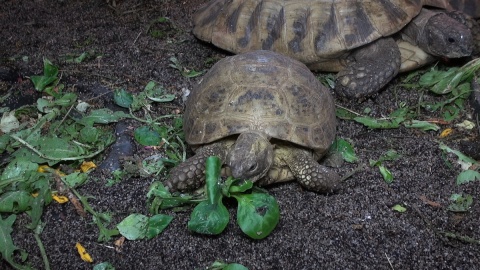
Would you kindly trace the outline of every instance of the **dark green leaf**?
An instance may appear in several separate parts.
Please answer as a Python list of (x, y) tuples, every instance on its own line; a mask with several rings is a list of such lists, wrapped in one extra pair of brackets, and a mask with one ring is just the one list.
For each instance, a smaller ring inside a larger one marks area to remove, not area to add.
[(149, 146), (158, 146), (162, 140), (159, 133), (151, 128), (150, 126), (141, 126), (136, 129), (134, 133), (134, 137), (137, 142), (142, 145)]
[(94, 123), (101, 124), (106, 124), (110, 123), (117, 122), (120, 120), (127, 118), (130, 118), (130, 115), (126, 114), (126, 113), (119, 111), (114, 112), (111, 110), (105, 108), (103, 109), (99, 109), (91, 111), (89, 115), (83, 118), (80, 122), (81, 124), (86, 125), (93, 125)]
[(33, 269), (28, 266), (18, 265), (14, 260), (14, 252), (19, 250), (14, 244), (11, 235), (13, 231), (13, 225), (16, 219), (16, 215), (10, 215), (4, 220), (0, 215), (0, 252), (4, 260), (11, 264), (11, 265), (17, 269)]
[(14, 191), (3, 193), (0, 197), (0, 212), (9, 213), (18, 213), (23, 212), (30, 209), (33, 199), (32, 195), (28, 192), (21, 190)]
[(89, 144), (94, 143), (99, 139), (100, 133), (98, 129), (92, 126), (86, 126), (82, 128), (79, 133), (79, 138), (80, 142)]
[(147, 239), (151, 239), (161, 233), (168, 225), (173, 219), (173, 217), (166, 215), (161, 214), (157, 214), (149, 218), (148, 223), (148, 229), (146, 235)]
[(133, 101), (133, 96), (129, 91), (128, 93), (125, 89), (122, 89), (114, 91), (114, 102), (119, 106), (125, 108), (129, 108)]

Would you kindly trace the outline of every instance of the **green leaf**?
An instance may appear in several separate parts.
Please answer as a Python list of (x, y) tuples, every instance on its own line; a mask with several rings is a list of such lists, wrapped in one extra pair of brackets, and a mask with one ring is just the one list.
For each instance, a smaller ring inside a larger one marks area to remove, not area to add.
[(168, 225), (173, 219), (173, 217), (171, 216), (166, 215), (162, 214), (158, 214), (149, 218), (148, 223), (148, 227), (146, 235), (147, 239), (151, 239), (160, 234)]
[(280, 217), (278, 204), (274, 197), (265, 193), (254, 193), (250, 194), (234, 195), (238, 202), (237, 222), (244, 233), (254, 239), (263, 239), (271, 233), (278, 223)]
[(94, 123), (101, 124), (107, 124), (109, 123), (118, 122), (118, 121), (126, 118), (130, 118), (130, 115), (120, 111), (117, 111), (113, 112), (113, 111), (109, 109), (104, 108), (102, 109), (92, 110), (88, 116), (83, 117), (80, 123), (84, 125), (93, 125)]
[(36, 91), (43, 91), (45, 88), (56, 80), (57, 80), (58, 71), (58, 67), (54, 66), (48, 59), (44, 58), (44, 75), (42, 76), (31, 76), (30, 78), (35, 87)]
[(461, 152), (457, 150), (455, 150), (449, 147), (443, 143), (439, 143), (439, 148), (444, 151), (447, 152), (455, 154), (458, 157), (459, 163), (466, 163), (470, 164), (468, 166), (469, 168), (471, 164), (479, 164), (477, 161), (467, 156)]
[(370, 117), (365, 116), (363, 117), (355, 117), (354, 120), (372, 129), (388, 129), (397, 128), (401, 125), (399, 124), (405, 120), (405, 118), (404, 117), (400, 117), (388, 119), (377, 119)]
[(14, 251), (19, 250), (14, 244), (11, 235), (13, 231), (13, 225), (16, 219), (16, 215), (10, 215), (4, 220), (0, 215), (0, 252), (4, 260), (11, 264), (11, 265), (17, 269), (32, 269), (29, 267), (20, 265), (14, 262)]
[(31, 205), (33, 201), (33, 198), (31, 194), (23, 190), (16, 191), (12, 191), (4, 193), (0, 196), (0, 212), (9, 213), (18, 213), (23, 212), (31, 208)]
[(440, 129), (441, 128), (437, 125), (426, 121), (412, 120), (411, 121), (407, 121), (403, 122), (403, 125), (408, 128), (414, 128), (419, 129), (423, 131), (427, 131), (431, 130), (436, 131)]
[(227, 263), (220, 261), (216, 261), (209, 267), (207, 267), (207, 269), (218, 270), (247, 270), (249, 269), (240, 264), (236, 263)]
[(115, 268), (111, 263), (107, 262), (101, 262), (103, 263), (96, 264), (93, 268), (93, 270), (115, 270)]
[(18, 157), (10, 162), (4, 170), (1, 176), (0, 181), (3, 180), (10, 179), (18, 177), (25, 177), (25, 174), (27, 174), (33, 171), (37, 171), (39, 165), (28, 160), (28, 157)]
[(86, 181), (88, 178), (88, 174), (79, 172), (75, 172), (62, 177), (61, 177), (67, 184), (70, 188), (74, 188), (79, 186), (86, 182)]
[(134, 133), (134, 137), (137, 142), (142, 145), (147, 146), (158, 146), (162, 140), (160, 134), (149, 126), (142, 126), (135, 129)]
[(472, 170), (468, 170), (461, 172), (457, 177), (456, 184), (459, 185), (471, 182), (480, 180), (480, 173), (476, 171)]
[(121, 235), (125, 236), (129, 240), (134, 240), (143, 239), (147, 235), (147, 231), (148, 225), (149, 220), (147, 216), (140, 214), (131, 214), (119, 223), (117, 227)]
[(207, 197), (209, 201), (212, 205), (222, 200), (222, 195), (221, 190), (219, 186), (219, 182), (221, 167), (221, 162), (219, 158), (214, 156), (209, 156), (206, 161), (206, 168), (205, 172), (206, 176), (206, 187)]
[(379, 170), (385, 181), (385, 182), (389, 184), (393, 182), (393, 174), (383, 165), (379, 165)]
[(213, 204), (208, 201), (204, 201), (200, 203), (196, 206), (192, 212), (190, 219), (188, 223), (188, 229), (195, 232), (202, 234), (216, 235), (221, 233), (225, 229), (228, 224), (229, 220), (229, 212), (223, 204), (221, 200)]
[(229, 193), (242, 193), (252, 188), (253, 186), (253, 182), (249, 180), (246, 181), (242, 180), (237, 180), (228, 188)]
[(86, 153), (86, 149), (77, 144), (76, 144), (69, 139), (53, 137), (42, 137), (37, 140), (30, 142), (32, 146), (36, 147), (38, 151), (39, 151), (46, 156), (53, 159), (57, 160), (84, 155)]
[(406, 212), (407, 209), (403, 206), (398, 204), (394, 206), (391, 208), (395, 211), (402, 213)]
[(164, 94), (165, 90), (164, 86), (158, 85), (154, 81), (150, 81), (145, 88), (145, 91), (146, 97), (155, 102), (169, 102), (175, 99), (175, 95), (169, 94)]
[(161, 182), (154, 182), (151, 186), (147, 194), (147, 199), (153, 199), (153, 202), (151, 203), (150, 210), (151, 213), (157, 213), (158, 208), (163, 209), (168, 209), (184, 205), (190, 202), (193, 196), (183, 194), (173, 197), (171, 194), (164, 186)]
[(229, 263), (231, 264), (227, 264), (223, 269), (224, 270), (248, 270), (248, 268), (240, 264), (236, 263)]
[(470, 195), (466, 195), (464, 196), (460, 194), (453, 194), (450, 198), (451, 201), (454, 201), (446, 208), (450, 211), (455, 212), (466, 212), (470, 208), (473, 203), (473, 197)]
[(355, 162), (359, 159), (358, 158), (355, 153), (355, 151), (353, 147), (349, 142), (344, 139), (340, 138), (337, 137), (334, 142), (331, 148), (333, 151), (341, 153), (342, 156), (345, 161), (351, 163)]
[(133, 95), (129, 92), (128, 92), (124, 89), (114, 90), (114, 102), (119, 106), (125, 108), (129, 108), (131, 105), (133, 101)]
[(101, 134), (99, 130), (96, 128), (92, 126), (86, 126), (82, 128), (79, 133), (79, 140), (83, 143), (87, 143), (91, 144), (96, 142)]

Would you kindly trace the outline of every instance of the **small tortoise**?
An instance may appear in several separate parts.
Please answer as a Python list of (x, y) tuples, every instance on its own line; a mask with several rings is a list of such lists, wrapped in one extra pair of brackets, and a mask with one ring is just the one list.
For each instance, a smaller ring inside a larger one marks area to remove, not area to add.
[(337, 190), (340, 181), (338, 175), (330, 169), (319, 164), (317, 160), (325, 154), (335, 137), (336, 129), (335, 106), (330, 92), (320, 83), (306, 66), (298, 61), (270, 51), (255, 51), (226, 58), (216, 63), (204, 77), (202, 81), (191, 93), (187, 101), (184, 116), (184, 128), (186, 140), (196, 151), (195, 155), (171, 170), (170, 177), (164, 185), (171, 190), (190, 190), (200, 187), (205, 181), (204, 170), (207, 157), (213, 155), (218, 156), (236, 178), (252, 180), (260, 185), (264, 185), (296, 179), (304, 187), (313, 191), (326, 193)]
[(378, 1), (344, 0), (329, 1), (317, 0), (213, 0), (198, 10), (194, 16), (194, 26), (193, 33), (200, 39), (211, 43), (230, 52), (239, 53), (255, 50), (272, 50), (303, 62), (312, 70), (338, 72), (336, 91), (346, 97), (364, 97), (377, 92), (400, 71), (406, 71), (427, 63), (435, 57), (448, 58), (458, 58), (470, 55), (473, 47), (471, 33), (458, 12), (447, 13), (422, 7), (426, 5), (442, 8), (450, 7), (448, 0), (386, 0)]

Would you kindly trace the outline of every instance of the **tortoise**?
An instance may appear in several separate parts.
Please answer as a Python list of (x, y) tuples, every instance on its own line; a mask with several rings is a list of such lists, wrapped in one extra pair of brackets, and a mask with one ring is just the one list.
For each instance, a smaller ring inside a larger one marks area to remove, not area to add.
[(233, 53), (241, 53), (258, 49), (275, 51), (301, 61), (311, 69), (319, 71), (338, 72), (335, 91), (346, 97), (362, 98), (377, 92), (399, 72), (413, 69), (432, 61), (433, 57), (450, 58), (458, 58), (471, 55), (472, 49), (472, 36), (461, 15), (457, 12), (449, 13), (422, 7), (427, 5), (452, 9), (448, 0), (389, 0), (377, 1), (343, 0), (330, 1), (314, 0), (213, 0), (202, 7), (195, 13), (193, 19), (194, 23), (193, 34), (201, 39)]
[(336, 127), (335, 108), (332, 95), (315, 77), (303, 63), (271, 51), (260, 50), (224, 58), (215, 64), (192, 91), (186, 102), (184, 116), (184, 129), (186, 142), (193, 147), (196, 154), (172, 169), (165, 185), (169, 190), (176, 191), (194, 190), (205, 182), (205, 162), (208, 156), (217, 155), (235, 178), (248, 179), (261, 186), (295, 179), (305, 188), (316, 192), (327, 193), (338, 191), (340, 178), (333, 170), (316, 162), (327, 152), (335, 137)]

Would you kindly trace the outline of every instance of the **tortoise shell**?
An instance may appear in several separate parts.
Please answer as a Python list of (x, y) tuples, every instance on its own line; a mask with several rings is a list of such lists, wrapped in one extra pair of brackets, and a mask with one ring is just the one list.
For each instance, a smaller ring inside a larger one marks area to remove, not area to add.
[[(328, 1), (322, 0), (212, 0), (200, 8), (193, 16), (194, 26), (193, 33), (200, 39), (212, 43), (218, 47), (234, 53), (241, 53), (259, 49), (264, 50), (271, 50), (289, 56), (306, 64), (310, 69), (335, 72), (344, 69), (350, 51), (383, 37), (389, 36), (398, 32), (416, 16), (420, 13), (423, 6), (427, 5), (440, 8), (452, 9), (448, 0), (383, 0), (379, 1), (345, 0)], [(474, 2), (474, 0), (457, 0), (454, 2)]]
[(203, 78), (201, 82), (191, 93), (187, 101), (184, 117), (184, 129), (187, 142), (191, 145), (203, 145), (233, 135), (249, 131), (257, 131), (265, 133), (269, 137), (291, 142), (314, 150), (321, 155), (326, 151), (333, 141), (336, 127), (335, 110), (333, 99), (327, 88), (322, 85), (305, 65), (298, 61), (270, 51), (256, 51), (225, 58), (216, 63)]

